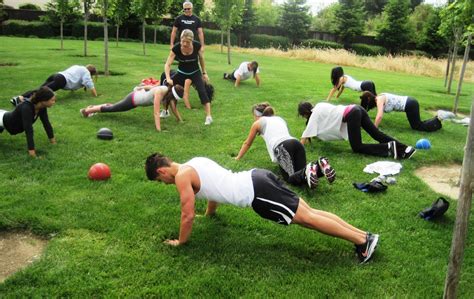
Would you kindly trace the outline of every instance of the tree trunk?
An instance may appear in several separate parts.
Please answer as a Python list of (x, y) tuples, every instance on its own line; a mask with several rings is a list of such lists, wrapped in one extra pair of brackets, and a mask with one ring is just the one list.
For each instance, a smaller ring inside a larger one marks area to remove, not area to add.
[(157, 32), (157, 26), (158, 25), (154, 24), (154, 44), (156, 44)]
[(452, 93), (451, 92), (451, 87), (455, 69), (456, 58), (457, 56), (458, 46), (460, 34), (461, 33), (457, 30), (456, 29), (454, 45), (453, 50), (452, 59), (451, 70), (449, 78), (447, 90), (448, 94)]
[(117, 23), (116, 30), (116, 47), (118, 47), (119, 35), (119, 26)]
[(63, 50), (64, 49), (63, 44), (63, 26), (64, 20), (61, 19), (60, 24), (60, 34), (61, 46), (61, 50)]
[(103, 15), (104, 35), (104, 72), (105, 76), (109, 76), (109, 66), (108, 47), (108, 20), (107, 16), (108, 0), (104, 0), (103, 3)]
[(471, 104), (470, 123), (468, 131), (463, 162), (460, 190), (453, 236), (449, 261), (445, 285), (443, 298), (457, 298), (457, 289), (460, 277), (461, 267), (463, 259), (465, 244), (469, 222), (472, 200), (472, 190), (474, 186), (473, 177), (474, 163), (474, 153), (473, 149), (474, 137), (474, 102)]
[(87, 48), (88, 30), (88, 24), (89, 10), (87, 2), (87, 0), (84, 0), (84, 57), (87, 57)]
[(447, 87), (447, 83), (449, 74), (450, 65), (452, 53), (453, 44), (451, 43), (450, 43), (448, 51), (447, 62), (446, 70), (445, 75), (445, 80), (444, 87)]
[(145, 47), (146, 39), (146, 33), (145, 35), (146, 29), (145, 31), (146, 27), (146, 22), (147, 21), (143, 20), (142, 25), (142, 33), (143, 49), (143, 55), (146, 56), (146, 45)]
[(453, 109), (453, 114), (457, 114), (458, 105), (459, 99), (461, 92), (462, 85), (466, 67), (469, 57), (470, 47), (472, 39), (472, 35), (470, 34), (469, 34), (466, 47), (465, 50), (464, 57), (459, 80)]
[(224, 32), (222, 28), (221, 29), (221, 53), (223, 53), (224, 36)]
[(231, 36), (230, 27), (227, 31), (227, 49), (228, 63), (230, 66), (231, 62), (230, 53), (231, 43), (230, 34)]

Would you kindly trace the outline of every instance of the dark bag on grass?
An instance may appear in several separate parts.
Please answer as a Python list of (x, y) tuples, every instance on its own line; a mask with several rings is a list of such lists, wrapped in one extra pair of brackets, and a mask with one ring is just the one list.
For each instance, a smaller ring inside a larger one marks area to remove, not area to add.
[(383, 184), (382, 182), (376, 181), (372, 181), (368, 183), (353, 183), (353, 186), (357, 189), (363, 192), (367, 192), (372, 193), (384, 191), (387, 189), (387, 185)]
[(444, 214), (448, 209), (449, 207), (449, 203), (445, 198), (441, 197), (438, 198), (438, 199), (433, 202), (431, 206), (426, 208), (422, 211), (419, 214), (420, 217), (426, 219), (424, 220), (429, 220), (433, 219), (438, 218)]

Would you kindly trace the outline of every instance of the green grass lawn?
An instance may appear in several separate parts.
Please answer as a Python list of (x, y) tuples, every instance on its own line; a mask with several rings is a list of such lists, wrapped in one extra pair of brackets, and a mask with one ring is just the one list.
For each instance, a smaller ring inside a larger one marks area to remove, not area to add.
[[(386, 114), (381, 126), (382, 130), (404, 142), (413, 145), (419, 138), (429, 138), (434, 148), (428, 151), (418, 151), (411, 160), (405, 161), (397, 182), (383, 194), (369, 195), (352, 188), (352, 182), (368, 181), (375, 176), (363, 173), (364, 166), (380, 159), (351, 153), (348, 142), (314, 142), (306, 147), (309, 160), (326, 155), (337, 170), (337, 180), (332, 186), (323, 181), (316, 191), (291, 187), (315, 208), (333, 212), (354, 225), (380, 234), (381, 241), (373, 261), (363, 266), (359, 266), (350, 243), (295, 226), (283, 227), (259, 218), (252, 210), (220, 205), (215, 219), (196, 218), (190, 243), (177, 249), (162, 244), (163, 239), (177, 237), (180, 217), (179, 197), (174, 187), (147, 181), (144, 171), (144, 160), (151, 152), (160, 151), (182, 163), (195, 156), (206, 156), (233, 170), (245, 170), (257, 167), (278, 171), (278, 167), (270, 161), (262, 138), (258, 138), (242, 161), (233, 161), (252, 123), (251, 105), (268, 100), (287, 121), (292, 135), (299, 137), (304, 129), (304, 120), (296, 116), (297, 103), (302, 100), (319, 101), (327, 96), (330, 88), (329, 74), (333, 65), (268, 57), (252, 57), (232, 53), (233, 66), (226, 65), (227, 56), (208, 48), (205, 56), (209, 76), (217, 91), (213, 107), (214, 124), (204, 127), (204, 114), (195, 90), (191, 92), (192, 111), (179, 104), (185, 122), (179, 125), (170, 117), (162, 122), (163, 132), (157, 133), (154, 128), (152, 108), (139, 108), (125, 113), (103, 114), (84, 120), (78, 110), (88, 105), (121, 100), (142, 78), (161, 75), (168, 52), (167, 45), (147, 45), (148, 56), (143, 56), (139, 43), (121, 43), (118, 48), (110, 44), (110, 70), (124, 75), (99, 78), (96, 86), (100, 95), (97, 99), (82, 91), (59, 91), (56, 105), (48, 111), (58, 144), (50, 145), (39, 121), (35, 126), (35, 140), (39, 159), (27, 157), (25, 135), (11, 136), (5, 132), (0, 135), (0, 230), (27, 229), (50, 239), (46, 252), (39, 261), (0, 284), (0, 297), (83, 297), (87, 296), (234, 297), (441, 297), (443, 290), (456, 208), (455, 200), (444, 218), (436, 222), (426, 222), (416, 215), (439, 196), (413, 174), (416, 168), (431, 164), (462, 163), (467, 128), (445, 121), (440, 132), (428, 133), (412, 131), (403, 113)], [(75, 64), (93, 63), (101, 69), (103, 65), (103, 42), (89, 42), (91, 58), (81, 57), (83, 41), (65, 41), (65, 51), (58, 51), (59, 40), (31, 39), (0, 37), (0, 63), (18, 63), (17, 66), (0, 67), (0, 109), (11, 109), (9, 98), (37, 86), (51, 74)], [(375, 80), (377, 91), (410, 95), (418, 100), (422, 109), (450, 109), (454, 96), (444, 94), (443, 80), (404, 74), (345, 67), (345, 71), (356, 78)], [(243, 60), (257, 59), (261, 66), (262, 87), (255, 89), (255, 83), (246, 80), (238, 90), (222, 78), (223, 72), (231, 70)], [(474, 298), (474, 238), (471, 231), (467, 241), (459, 292), (461, 298)], [(112, 179), (106, 182), (94, 182), (87, 179), (88, 167), (96, 162), (106, 162), (112, 169)], [(464, 82), (460, 110), (468, 114), (472, 99), (474, 84)], [(116, 136), (112, 141), (99, 141), (94, 134), (101, 127), (111, 128)], [(358, 93), (346, 89), (338, 103), (358, 103)], [(197, 201), (197, 213), (204, 213), (205, 201)], [(432, 116), (423, 110), (422, 119)]]

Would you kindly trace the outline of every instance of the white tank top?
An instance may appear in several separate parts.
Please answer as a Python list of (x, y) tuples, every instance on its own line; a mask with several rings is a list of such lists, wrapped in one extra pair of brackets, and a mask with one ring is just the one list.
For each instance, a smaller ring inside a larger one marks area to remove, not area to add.
[(211, 200), (220, 203), (227, 203), (242, 207), (250, 206), (254, 198), (254, 190), (251, 176), (252, 170), (234, 173), (231, 171), (222, 167), (212, 160), (202, 157), (196, 157), (183, 164), (191, 167), (195, 169), (200, 179), (200, 189), (195, 198)]
[(266, 144), (267, 150), (273, 163), (277, 161), (274, 155), (274, 149), (282, 142), (289, 139), (296, 139), (290, 135), (285, 120), (278, 116), (272, 116), (270, 117), (260, 117), (259, 121), (261, 132), (260, 132)]
[(406, 102), (408, 97), (409, 96), (401, 96), (393, 94), (387, 93), (383, 93), (379, 95), (382, 95), (386, 97), (386, 101), (384, 107), (384, 112), (388, 113), (392, 111), (405, 111)]
[(344, 86), (355, 91), (362, 91), (361, 88), (362, 81), (358, 81), (353, 78), (352, 77), (348, 75), (344, 75), (345, 78), (346, 76), (346, 81), (344, 84)]
[(157, 86), (147, 91), (143, 89), (134, 92), (133, 98), (133, 102), (135, 106), (152, 106), (154, 102), (154, 93), (156, 90), (160, 90), (164, 95), (167, 91), (167, 87), (165, 86)]

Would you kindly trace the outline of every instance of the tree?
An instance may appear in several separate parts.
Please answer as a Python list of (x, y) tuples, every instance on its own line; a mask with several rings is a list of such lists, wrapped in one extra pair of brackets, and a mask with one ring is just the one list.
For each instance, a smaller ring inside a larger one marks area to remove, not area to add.
[(382, 13), (384, 8), (387, 3), (387, 0), (364, 0), (364, 7), (366, 12), (369, 16), (373, 16), (378, 15)]
[(339, 3), (334, 3), (319, 11), (317, 15), (313, 17), (312, 22), (311, 28), (316, 31), (328, 32), (332, 33), (336, 33), (337, 29), (337, 25), (336, 12), (339, 8)]
[(82, 0), (83, 4), (84, 14), (84, 55), (86, 58), (87, 54), (87, 50), (88, 32), (88, 20), (90, 15), (90, 11), (92, 7), (95, 2), (95, 0)]
[(381, 42), (389, 51), (391, 53), (399, 53), (408, 43), (410, 36), (408, 23), (409, 7), (409, 0), (389, 0), (388, 4), (385, 7), (383, 14), (384, 20), (380, 29), (377, 34), (377, 40)]
[(71, 24), (77, 21), (80, 17), (80, 4), (79, 0), (52, 0), (46, 4), (46, 8), (47, 14), (41, 19), (51, 24), (55, 24), (59, 23), (60, 27), (60, 31), (61, 49), (63, 49), (63, 30), (64, 24)]
[[(214, 20), (219, 26), (221, 30), (221, 45), (223, 38), (223, 31), (227, 32), (227, 48), (228, 64), (231, 64), (230, 53), (231, 44), (230, 41), (230, 37), (231, 29), (240, 24), (242, 19), (243, 7), (244, 5), (243, 0), (215, 0), (215, 5), (213, 11)], [(222, 52), (222, 46), (221, 49)]]
[(255, 4), (255, 8), (256, 24), (259, 26), (277, 26), (278, 22), (281, 17), (281, 7), (277, 5), (273, 4), (272, 0), (260, 0), (259, 4)]
[(439, 9), (435, 9), (432, 14), (427, 17), (426, 22), (421, 33), (421, 37), (417, 41), (417, 47), (435, 56), (439, 55), (446, 49), (446, 45), (448, 42), (445, 37), (441, 36), (438, 31), (441, 21), (439, 14)]
[(152, 9), (149, 16), (152, 20), (154, 27), (154, 35), (153, 40), (155, 45), (156, 43), (157, 31), (157, 26), (161, 20), (162, 16), (166, 13), (167, 13), (169, 8), (170, 2), (169, 0), (159, 0), (157, 1), (152, 1)]
[(116, 27), (116, 45), (118, 48), (119, 33), (119, 29), (120, 27), (126, 19), (130, 16), (131, 10), (131, 0), (111, 0), (113, 1), (109, 1), (109, 3), (108, 16), (109, 16)]
[(146, 19), (157, 15), (158, 13), (155, 14), (154, 10), (159, 11), (164, 11), (160, 8), (167, 4), (162, 0), (134, 0), (132, 8), (133, 12), (138, 16), (142, 23), (142, 36), (143, 50), (143, 54), (146, 55)]
[[(178, 16), (183, 14), (183, 3), (187, 0), (171, 0), (169, 11), (169, 15), (170, 14), (172, 18), (176, 18)], [(204, 0), (191, 0), (189, 1), (193, 3), (193, 14), (199, 17), (204, 8)]]
[(2, 22), (6, 19), (7, 15), (5, 11), (4, 10), (4, 1), (2, 0), (0, 0), (0, 22)]
[(311, 25), (311, 17), (309, 13), (309, 8), (306, 4), (306, 0), (287, 0), (282, 6), (282, 14), (280, 20), (280, 26), (285, 30), (286, 34), (293, 44), (297, 44), (306, 37), (309, 29)]
[(253, 7), (253, 0), (245, 0), (244, 3), (244, 7), (243, 11), (242, 20), (239, 26), (235, 27), (239, 32), (239, 45), (243, 44), (247, 45), (249, 40), (250, 40), (250, 36), (253, 30), (255, 29), (256, 23), (255, 13)]
[(339, 0), (340, 5), (339, 8), (336, 12), (337, 26), (336, 33), (340, 36), (343, 41), (346, 48), (348, 48), (350, 43), (352, 43), (354, 37), (363, 33), (364, 27), (364, 18), (365, 14), (363, 10), (363, 6), (361, 0)]
[(41, 7), (37, 5), (30, 3), (23, 3), (25, 4), (20, 4), (18, 8), (20, 9), (31, 10), (36, 10), (41, 11)]

